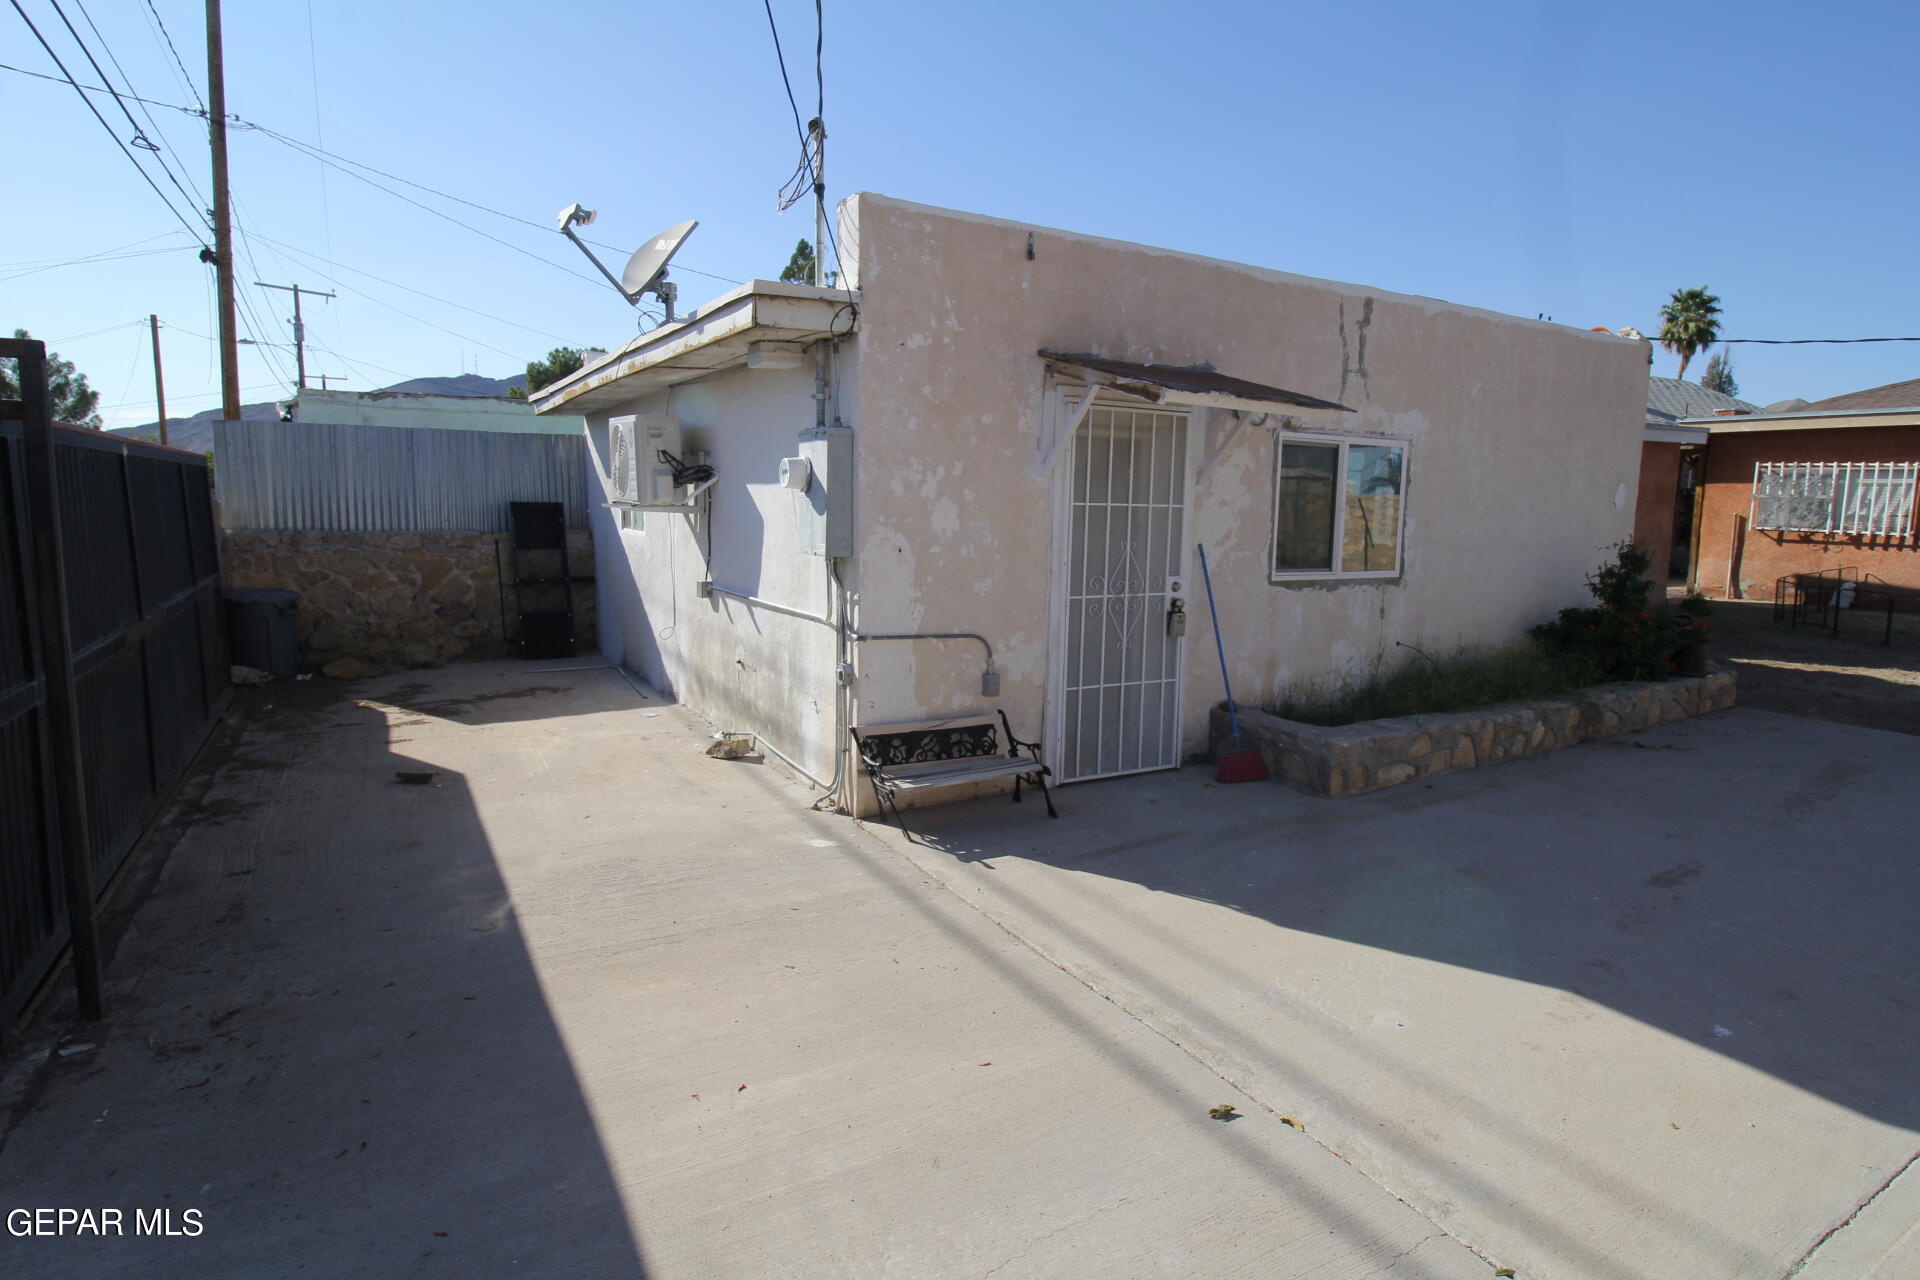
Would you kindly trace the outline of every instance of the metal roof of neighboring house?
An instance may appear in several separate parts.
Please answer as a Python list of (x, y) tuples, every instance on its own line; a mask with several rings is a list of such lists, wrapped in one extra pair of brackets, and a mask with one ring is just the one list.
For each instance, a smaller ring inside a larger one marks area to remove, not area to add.
[(1805, 412), (1819, 412), (1845, 410), (1868, 410), (1907, 409), (1920, 407), (1920, 379), (1909, 379), (1801, 405), (1796, 411)]
[[(1252, 401), (1265, 405), (1323, 412), (1353, 412), (1347, 406), (1295, 392), (1226, 375), (1205, 366), (1178, 366), (1134, 363), (1084, 354), (1063, 353), (1042, 349), (1039, 355), (1070, 371), (1085, 371), (1108, 375), (1115, 390), (1128, 391), (1128, 384), (1144, 384), (1205, 402), (1215, 400), (1230, 408), (1230, 401)], [(1158, 393), (1143, 397), (1155, 401), (1162, 399)]]
[(1654, 376), (1648, 377), (1648, 398), (1646, 426), (1667, 426), (1683, 419), (1711, 417), (1724, 409), (1737, 410), (1742, 413), (1751, 414), (1762, 412), (1758, 406), (1680, 379)]

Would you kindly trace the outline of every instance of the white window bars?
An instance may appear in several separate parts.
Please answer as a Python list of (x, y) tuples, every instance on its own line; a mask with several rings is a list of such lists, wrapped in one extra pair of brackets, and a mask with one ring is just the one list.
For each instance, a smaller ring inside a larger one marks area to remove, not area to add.
[(1784, 531), (1908, 538), (1913, 536), (1916, 488), (1920, 478), (1920, 462), (1789, 463), (1765, 462), (1756, 463), (1750, 519), (1753, 528)]

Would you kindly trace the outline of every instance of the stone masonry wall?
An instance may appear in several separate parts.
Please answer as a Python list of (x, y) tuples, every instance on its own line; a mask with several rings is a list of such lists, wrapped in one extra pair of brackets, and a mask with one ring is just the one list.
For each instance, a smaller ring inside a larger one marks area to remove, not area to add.
[[(501, 571), (506, 570), (505, 597), (508, 615), (515, 611), (510, 538), (506, 533), (381, 531), (366, 532), (229, 530), (221, 532), (222, 581), (231, 588), (288, 588), (302, 593), (299, 620), (303, 670), (316, 670), (345, 658), (372, 667), (411, 667), (516, 655), (508, 634), (518, 635), (510, 615), (503, 630)], [(572, 587), (577, 642), (583, 650), (594, 646), (594, 589), (586, 582)], [(568, 533), (570, 571), (581, 576), (594, 572), (590, 533), (579, 529)], [(557, 562), (543, 570), (554, 574)]]
[[(1735, 699), (1735, 676), (1729, 671), (1703, 677), (1608, 684), (1571, 696), (1456, 713), (1385, 719), (1334, 728), (1288, 721), (1260, 710), (1239, 710), (1244, 744), (1258, 747), (1273, 777), (1310, 794), (1335, 797), (1393, 786), (1415, 779), (1543, 753), (1562, 747), (1732, 707)], [(1216, 751), (1230, 743), (1229, 719), (1223, 705), (1212, 712), (1212, 733)]]

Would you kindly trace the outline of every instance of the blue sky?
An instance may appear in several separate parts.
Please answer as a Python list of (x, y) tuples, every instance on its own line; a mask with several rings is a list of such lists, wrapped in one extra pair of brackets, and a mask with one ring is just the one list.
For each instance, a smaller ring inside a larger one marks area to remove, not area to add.
[[(1675, 286), (1706, 285), (1722, 297), (1730, 337), (1920, 337), (1920, 265), (1911, 243), (1920, 194), (1910, 67), (1920, 16), (1912, 4), (1054, 3), (943, 5), (825, 0), (830, 194), (863, 190), (1576, 324), (1657, 328), (1657, 308)], [(309, 304), (310, 367), (359, 388), (464, 369), (504, 377), (559, 343), (612, 346), (635, 332), (633, 314), (550, 227), (553, 213), (575, 199), (602, 212), (589, 237), (626, 247), (684, 217), (702, 220), (675, 273), (688, 305), (746, 277), (776, 275), (812, 217), (774, 209), (798, 149), (760, 3), (523, 5), (291, 0), (226, 8), (229, 111), (295, 139), (539, 224), (531, 228), (376, 177), (377, 181), (518, 247), (518, 252), (356, 181), (256, 131), (232, 134), (233, 186), (250, 256), (238, 268), (259, 338), (286, 343), (287, 296), (250, 287), (254, 279), (334, 290), (339, 300)], [(170, 410), (177, 416), (217, 404), (210, 278), (191, 240), (67, 88), (0, 70), (0, 112), (37, 130), (32, 152), (13, 151), (14, 196), (0, 205), (0, 324), (53, 339), (101, 391), (109, 426), (153, 417), (144, 316), (163, 318)], [(1920, 375), (1920, 344), (1733, 348), (1743, 396), (1758, 401), (1829, 395)], [(89, 0), (87, 11), (139, 94), (174, 104), (206, 92), (199, 0), (152, 0), (186, 62), (186, 85), (142, 0)], [(814, 99), (811, 4), (774, 0), (803, 116)], [(158, 141), (204, 192), (204, 129), (187, 116), (157, 107)], [(291, 351), (242, 348), (247, 400), (285, 394)], [(52, 66), (12, 9), (0, 10), (0, 62), (41, 72)], [(48, 0), (20, 0), (71, 69), (94, 80)], [(145, 255), (45, 270), (40, 264), (122, 248)], [(78, 0), (60, 2), (91, 42)]]

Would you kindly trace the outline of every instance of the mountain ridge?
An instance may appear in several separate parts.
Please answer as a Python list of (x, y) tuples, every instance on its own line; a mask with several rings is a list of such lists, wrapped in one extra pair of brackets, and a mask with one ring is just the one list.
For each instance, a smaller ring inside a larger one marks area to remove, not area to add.
[[(525, 374), (499, 379), (464, 373), (448, 377), (425, 377), (409, 379), (375, 390), (380, 393), (423, 394), (471, 398), (506, 397), (513, 388), (525, 386)], [(218, 407), (185, 418), (168, 416), (169, 443), (174, 447), (197, 452), (207, 452), (213, 448), (213, 425), (223, 417)], [(277, 419), (280, 400), (243, 404), (240, 419), (256, 421)], [(150, 423), (115, 429), (110, 433), (154, 443), (160, 441), (158, 420)]]

